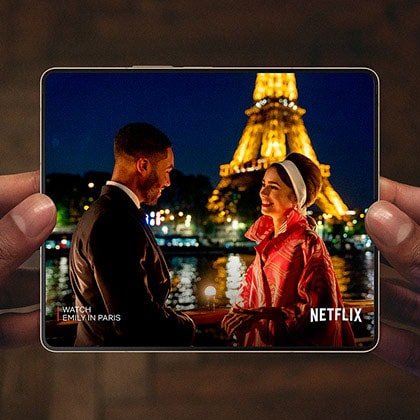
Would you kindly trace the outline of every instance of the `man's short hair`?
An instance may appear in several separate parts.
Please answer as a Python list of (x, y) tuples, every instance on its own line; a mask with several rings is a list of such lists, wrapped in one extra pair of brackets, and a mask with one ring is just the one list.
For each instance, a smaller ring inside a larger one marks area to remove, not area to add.
[(141, 122), (139, 123), (130, 123), (120, 129), (114, 139), (114, 154), (116, 159), (123, 155), (128, 155), (137, 159), (141, 157), (164, 159), (167, 155), (167, 149), (171, 147), (172, 143), (166, 135), (151, 124)]

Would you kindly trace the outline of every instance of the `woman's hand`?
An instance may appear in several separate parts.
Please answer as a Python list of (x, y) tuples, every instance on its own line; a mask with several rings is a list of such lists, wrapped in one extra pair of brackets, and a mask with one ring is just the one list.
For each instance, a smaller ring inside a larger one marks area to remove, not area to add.
[(222, 321), (222, 327), (227, 333), (230, 336), (238, 331), (245, 332), (250, 328), (252, 324), (262, 319), (271, 320), (275, 322), (279, 322), (285, 319), (285, 315), (280, 308), (266, 307), (261, 307), (249, 309), (243, 309), (235, 306), (224, 318)]
[(253, 314), (241, 313), (236, 312), (232, 309), (223, 319), (221, 325), (226, 332), (228, 336), (232, 336), (236, 332), (240, 331), (241, 332), (245, 332), (250, 329), (252, 323), (258, 321), (258, 315)]

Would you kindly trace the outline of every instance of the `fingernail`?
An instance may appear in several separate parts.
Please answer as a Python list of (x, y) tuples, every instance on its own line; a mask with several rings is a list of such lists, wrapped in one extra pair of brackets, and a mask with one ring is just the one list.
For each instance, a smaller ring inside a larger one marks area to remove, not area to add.
[[(389, 190), (389, 189), (393, 182), (387, 178), (383, 177), (380, 177), (380, 184), (379, 182), (380, 187), (380, 191), (383, 190)], [(380, 194), (381, 196), (381, 193)]]
[(56, 212), (54, 202), (48, 197), (41, 194), (34, 194), (23, 201), (13, 209), (11, 210), (10, 215), (19, 230), (28, 238), (35, 238), (40, 234), (52, 223), (55, 218)]
[(371, 206), (368, 212), (368, 223), (371, 232), (374, 225), (374, 231), (375, 241), (385, 246), (389, 247), (398, 246), (411, 235), (415, 228), (413, 221), (404, 213), (400, 211), (397, 207), (392, 204), (385, 201), (379, 201)]

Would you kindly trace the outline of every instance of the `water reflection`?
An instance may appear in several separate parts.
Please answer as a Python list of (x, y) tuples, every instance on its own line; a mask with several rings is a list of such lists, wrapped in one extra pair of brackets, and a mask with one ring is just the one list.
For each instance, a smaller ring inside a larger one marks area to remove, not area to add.
[(208, 286), (212, 286), (216, 288), (215, 306), (230, 306), (234, 301), (239, 288), (240, 283), (253, 257), (249, 255), (230, 254), (220, 257), (188, 257), (182, 256), (172, 257), (168, 257), (167, 261), (170, 268), (172, 284), (171, 292), (168, 298), (169, 304), (173, 307), (180, 310), (184, 310), (207, 307), (209, 303), (208, 298), (204, 292)]
[(235, 255), (231, 255), (227, 258), (226, 265), (226, 288), (225, 295), (228, 300), (228, 304), (232, 305), (235, 301), (240, 284), (245, 275), (247, 269), (250, 263), (250, 261), (245, 260), (245, 256)]
[[(173, 256), (166, 258), (170, 269), (172, 288), (168, 300), (168, 304), (176, 309), (185, 310), (206, 307), (209, 303), (204, 291), (207, 286), (216, 287), (215, 306), (230, 306), (234, 301), (241, 282), (247, 269), (254, 257), (246, 254), (228, 254), (223, 256)], [(332, 259), (343, 297), (345, 300), (374, 299), (374, 255), (368, 253), (351, 256), (333, 256)], [(73, 297), (68, 274), (68, 257), (61, 257), (46, 260), (46, 308), (47, 318), (51, 319), (55, 317), (57, 306), (71, 306)]]
[(345, 300), (374, 299), (374, 269), (375, 261), (373, 253), (368, 252), (364, 254), (351, 254), (345, 257), (337, 256), (332, 256), (332, 260), (334, 268), (338, 281), (342, 295)]
[(46, 314), (47, 318), (53, 318), (56, 314), (56, 308), (59, 306), (73, 306), (73, 293), (70, 284), (68, 270), (68, 257), (64, 257), (49, 259), (46, 262)]
[(172, 306), (178, 309), (188, 310), (197, 307), (197, 299), (196, 295), (197, 285), (201, 280), (200, 276), (197, 273), (198, 257), (173, 257), (168, 263), (171, 268), (170, 270), (172, 286), (170, 295), (168, 297), (169, 302), (170, 300)]

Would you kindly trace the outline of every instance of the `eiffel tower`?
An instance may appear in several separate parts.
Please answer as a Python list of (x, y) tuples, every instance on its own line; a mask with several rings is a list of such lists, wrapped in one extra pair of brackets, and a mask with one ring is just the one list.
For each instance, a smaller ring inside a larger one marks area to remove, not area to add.
[(306, 111), (297, 105), (298, 93), (294, 73), (258, 73), (253, 94), (254, 105), (245, 111), (248, 121), (242, 135), (231, 162), (220, 166), (220, 173), (221, 179), (209, 200), (207, 207), (216, 223), (220, 223), (241, 213), (240, 210), (242, 197), (242, 207), (251, 206), (252, 196), (257, 198), (261, 180), (265, 171), (272, 163), (284, 160), (288, 153), (297, 152), (307, 156), (320, 167), (323, 179), (322, 189), (315, 203), (323, 212), (341, 221), (349, 209), (329, 182), (330, 166), (319, 162), (305, 127), (302, 117)]

